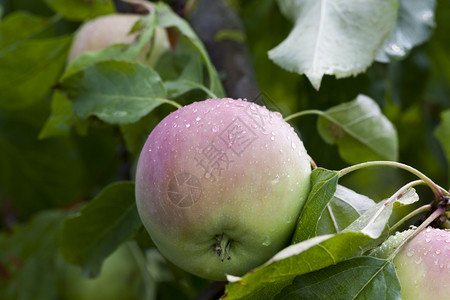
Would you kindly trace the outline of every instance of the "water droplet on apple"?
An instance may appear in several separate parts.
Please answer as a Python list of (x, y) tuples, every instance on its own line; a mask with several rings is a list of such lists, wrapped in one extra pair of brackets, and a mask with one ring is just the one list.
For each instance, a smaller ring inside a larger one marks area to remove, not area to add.
[(189, 128), (191, 126), (188, 122), (185, 126), (187, 127), (185, 128)]
[(281, 113), (277, 112), (273, 112), (272, 114), (276, 117), (278, 118), (282, 118), (282, 117)]
[(264, 246), (268, 246), (272, 243), (271, 242), (270, 236), (266, 236), (266, 237), (263, 243)]
[(272, 181), (273, 184), (275, 184), (279, 183), (280, 178), (281, 177), (277, 174), (273, 180)]

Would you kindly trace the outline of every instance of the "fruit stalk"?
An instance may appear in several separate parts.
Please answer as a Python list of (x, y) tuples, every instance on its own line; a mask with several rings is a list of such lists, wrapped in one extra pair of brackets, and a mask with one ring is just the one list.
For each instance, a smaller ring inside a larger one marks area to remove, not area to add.
[[(339, 176), (340, 178), (349, 173), (353, 171), (361, 169), (366, 167), (379, 166), (388, 166), (400, 168), (405, 170), (415, 175), (419, 178), (423, 180), (431, 189), (435, 195), (436, 199), (440, 200), (444, 197), (444, 193), (440, 187), (436, 184), (427, 176), (416, 169), (407, 165), (398, 162), (390, 161), (371, 161), (351, 166), (343, 169), (339, 171)], [(450, 195), (447, 191), (445, 195)]]

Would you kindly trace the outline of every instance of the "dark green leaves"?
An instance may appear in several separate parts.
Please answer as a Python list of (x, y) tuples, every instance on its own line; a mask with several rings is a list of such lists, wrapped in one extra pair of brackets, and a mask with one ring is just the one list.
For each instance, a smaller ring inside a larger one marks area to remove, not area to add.
[(325, 141), (331, 144), (337, 144), (339, 148), (339, 152), (342, 158), (346, 161), (353, 164), (373, 160), (397, 160), (398, 154), (398, 148), (397, 133), (391, 122), (384, 116), (376, 103), (368, 97), (360, 94), (355, 100), (332, 107), (319, 116), (317, 128), (320, 134)]
[(99, 195), (81, 209), (80, 213), (65, 220), (60, 235), (60, 249), (65, 259), (70, 263), (80, 265), (86, 274), (95, 275), (99, 272), (102, 261), (122, 243), (133, 236), (142, 225), (137, 212), (134, 196), (134, 184), (130, 182), (120, 182), (109, 185)]
[(91, 18), (101, 15), (114, 13), (115, 12), (113, 0), (88, 0), (90, 1), (82, 0), (46, 0), (47, 4), (54, 10), (69, 20), (80, 21)]
[(171, 11), (169, 7), (166, 4), (160, 3), (156, 5), (159, 16), (158, 19), (158, 25), (165, 28), (169, 27), (173, 27), (179, 30), (182, 35), (188, 39), (197, 50), (200, 55), (201, 59), (205, 65), (208, 73), (209, 83), (208, 89), (212, 91), (217, 97), (224, 97), (224, 92), (219, 77), (215, 69), (210, 60), (205, 48), (195, 33), (186, 21)]
[[(446, 110), (448, 111), (443, 112), (441, 116), (441, 122), (437, 128), (435, 130), (434, 134), (438, 139), (441, 144), (442, 147), (446, 156), (448, 164), (450, 165), (450, 110)], [(450, 176), (450, 171), (449, 174)]]
[(319, 218), (316, 232), (319, 235), (334, 233), (338, 233), (348, 226), (376, 203), (366, 196), (357, 193), (341, 185), (337, 185), (335, 194)]
[(328, 235), (318, 236), (294, 245), (284, 249), (272, 258), (269, 262), (247, 274), (240, 280), (231, 283), (226, 287), (227, 299), (265, 299), (273, 297), (280, 292), (282, 288), (290, 284), (296, 276), (311, 272), (334, 264), (341, 260), (349, 258), (353, 256), (361, 254), (360, 245), (368, 243), (371, 239), (363, 234), (354, 232), (347, 232), (334, 235)]
[(161, 104), (167, 102), (164, 86), (158, 74), (151, 68), (138, 63), (134, 63), (122, 61), (105, 61), (88, 67), (65, 78), (61, 84), (61, 90), (72, 100), (75, 113), (81, 118), (86, 118), (90, 116), (96, 116), (106, 122), (114, 124), (122, 124), (135, 122)]
[(51, 24), (51, 20), (43, 17), (36, 16), (23, 12), (17, 12), (7, 16), (0, 24), (0, 50), (2, 54), (6, 47), (14, 47), (16, 43), (18, 43), (23, 40), (31, 39), (35, 37), (44, 32), (47, 27)]
[(60, 268), (60, 258), (57, 243), (58, 232), (62, 221), (66, 214), (60, 211), (44, 211), (33, 217), (26, 225), (16, 226), (9, 234), (3, 233), (0, 236), (0, 266), (1, 270), (0, 277), (0, 293), (3, 299), (19, 300), (32, 299), (41, 300), (56, 299), (58, 294), (57, 292)]
[(45, 138), (55, 136), (68, 136), (70, 131), (71, 126), (73, 123), (78, 121), (74, 112), (71, 102), (59, 91), (55, 91), (53, 94), (52, 102), (51, 106), (52, 114), (51, 114), (39, 135), (39, 138)]
[(316, 233), (317, 227), (320, 217), (335, 193), (339, 175), (339, 172), (335, 171), (330, 171), (320, 168), (316, 168), (311, 175), (311, 191), (298, 219), (297, 225), (293, 240), (296, 243), (308, 239), (317, 235)]
[(73, 141), (66, 139), (54, 139), (42, 141), (37, 140), (41, 124), (46, 119), (42, 118), (47, 114), (45, 109), (34, 106), (25, 111), (4, 113), (0, 109), (0, 193), (5, 197), (12, 199), (12, 205), (17, 215), (22, 218), (38, 210), (70, 203), (81, 196), (83, 192), (81, 186), (83, 186), (84, 166), (81, 160), (79, 151), (75, 149)]
[[(71, 36), (63, 37), (53, 37), (49, 28), (57, 19), (46, 19), (22, 13), (16, 13), (8, 17), (0, 26), (0, 89), (2, 93), (0, 100), (0, 108), (15, 109), (22, 109), (28, 107), (43, 97), (51, 92), (51, 88), (56, 82), (64, 66), (67, 53), (71, 40)], [(23, 28), (23, 31), (16, 35), (17, 28)]]
[(335, 265), (320, 270), (296, 277), (292, 284), (283, 289), (275, 298), (276, 300), (287, 299), (386, 299), (400, 299), (400, 283), (396, 275), (395, 269), (392, 263), (387, 261), (371, 257), (356, 257), (339, 263)]

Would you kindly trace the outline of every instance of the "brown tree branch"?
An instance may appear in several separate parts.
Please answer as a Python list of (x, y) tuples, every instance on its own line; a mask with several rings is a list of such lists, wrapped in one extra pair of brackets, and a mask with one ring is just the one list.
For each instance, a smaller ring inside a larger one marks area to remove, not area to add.
[(234, 98), (246, 98), (250, 101), (259, 96), (259, 89), (250, 56), (249, 51), (245, 42), (245, 35), (242, 23), (237, 13), (221, 0), (200, 0), (189, 14), (188, 18), (193, 28), (204, 44), (214, 65), (221, 76), (223, 76), (222, 80), (227, 96)]

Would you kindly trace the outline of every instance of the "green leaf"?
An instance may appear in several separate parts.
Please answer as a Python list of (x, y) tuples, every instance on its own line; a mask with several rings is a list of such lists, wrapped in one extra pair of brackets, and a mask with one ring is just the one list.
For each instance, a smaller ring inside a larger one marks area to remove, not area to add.
[(24, 41), (12, 47), (8, 47), (0, 56), (0, 90), (2, 90), (2, 96), (0, 99), (0, 107), (11, 109), (21, 109), (29, 106), (39, 100), (51, 91), (51, 87), (55, 84), (65, 64), (66, 55), (70, 45), (71, 37), (60, 37), (56, 38), (49, 38)]
[(72, 202), (78, 198), (85, 192), (83, 186), (85, 174), (84, 166), (79, 153), (73, 141), (69, 139), (51, 139), (42, 141), (36, 140), (48, 111), (39, 106), (33, 106), (28, 109), (5, 114), (1, 109), (0, 112), (0, 193), (11, 199), (13, 208), (21, 219), (40, 209), (58, 206)]
[(337, 185), (336, 191), (333, 197), (320, 217), (318, 221), (317, 230), (317, 235), (322, 235), (326, 234), (339, 233), (367, 211), (368, 209), (376, 204), (375, 202), (366, 196), (357, 193), (341, 185)]
[(137, 121), (158, 106), (168, 102), (163, 84), (158, 74), (151, 68), (138, 63), (127, 62), (123, 61), (104, 61), (88, 67), (73, 74), (65, 78), (61, 83), (60, 88), (63, 93), (72, 101), (75, 112), (80, 118), (84, 119), (90, 116), (96, 116), (107, 123), (116, 124), (123, 124), (132, 123)]
[(357, 257), (340, 262), (338, 264), (313, 272), (305, 274), (295, 278), (292, 284), (283, 289), (275, 298), (276, 300), (287, 299), (383, 299), (387, 300), (394, 299), (400, 299), (400, 283), (397, 277), (394, 266), (391, 262), (371, 257)]
[(405, 58), (413, 47), (421, 44), (430, 38), (435, 26), (434, 17), (434, 12), (436, 4), (436, 0), (399, 0), (399, 10), (397, 18), (397, 24), (394, 30), (391, 34), (385, 41), (376, 58), (377, 61), (387, 63), (393, 60)]
[(269, 57), (277, 64), (283, 68), (293, 72), (306, 75), (315, 88), (319, 89), (322, 78), (325, 74), (334, 75), (338, 78), (351, 76), (363, 72), (373, 61), (384, 40), (394, 28), (397, 15), (398, 1), (394, 0), (381, 1), (375, 0), (349, 1), (343, 0), (336, 1), (315, 0), (279, 0), (278, 3), (283, 14), (296, 24), (287, 38), (280, 44), (269, 52)]
[(67, 215), (63, 211), (45, 211), (38, 214), (31, 219), (24, 225), (13, 227), (12, 232), (8, 234), (3, 233), (0, 237), (0, 266), (6, 277), (1, 276), (0, 285), (0, 293), (4, 299), (19, 300), (34, 299), (39, 300), (56, 299), (58, 294), (58, 281), (59, 277), (58, 260), (57, 238), (59, 229), (63, 219)]
[(19, 43), (31, 38), (39, 37), (39, 34), (43, 32), (51, 24), (51, 20), (43, 17), (37, 16), (24, 12), (19, 11), (9, 14), (5, 19), (1, 21), (0, 26), (0, 54), (7, 50), (4, 48), (10, 47), (14, 47), (16, 43)]
[(122, 243), (133, 236), (139, 229), (142, 225), (136, 207), (134, 195), (134, 183), (130, 182), (117, 182), (108, 186), (90, 202), (85, 205), (77, 215), (67, 218), (64, 222), (60, 234), (60, 239), (59, 246), (64, 257), (69, 263), (80, 265), (83, 269), (85, 274), (95, 275), (98, 274), (103, 260), (117, 248)]
[(444, 151), (449, 167), (449, 178), (450, 176), (450, 110), (445, 110), (441, 115), (441, 122), (436, 128), (434, 132), (435, 137), (438, 139)]
[(332, 107), (319, 116), (317, 125), (319, 133), (324, 140), (329, 143), (338, 145), (341, 157), (346, 161), (353, 164), (374, 160), (398, 160), (398, 142), (396, 130), (393, 125), (382, 113), (378, 105), (370, 98), (360, 94), (355, 100)]
[(204, 91), (206, 95), (210, 98), (216, 98), (218, 97), (214, 94), (207, 88), (203, 85), (193, 81), (181, 79), (173, 81), (167, 81), (164, 83), (167, 90), (167, 92), (170, 98), (174, 98), (178, 97), (187, 92), (191, 90), (198, 89)]
[(246, 274), (244, 277), (232, 281), (226, 288), (227, 299), (271, 299), (277, 294), (286, 286), (292, 283), (293, 279), (297, 276), (321, 269), (334, 264), (342, 260), (362, 254), (361, 244), (365, 246), (377, 243), (369, 237), (361, 233), (353, 232), (342, 232), (335, 235), (328, 235), (318, 236), (290, 246), (284, 249), (274, 256), (270, 261)]
[(71, 126), (77, 119), (70, 100), (66, 98), (63, 94), (56, 90), (53, 94), (52, 102), (51, 106), (52, 112), (45, 124), (39, 135), (40, 140), (41, 139), (58, 136), (68, 136), (70, 132)]
[(112, 0), (88, 0), (90, 1), (82, 0), (45, 0), (48, 5), (56, 12), (60, 14), (69, 20), (78, 21), (84, 21), (82, 20), (93, 18), (101, 15), (110, 14), (115, 12), (114, 4)]
[(218, 97), (224, 97), (225, 95), (220, 79), (215, 69), (210, 60), (207, 52), (205, 48), (200, 40), (192, 29), (186, 21), (174, 13), (166, 4), (162, 3), (158, 3), (156, 6), (156, 11), (158, 15), (158, 25), (165, 28), (173, 27), (178, 29), (181, 34), (188, 39), (197, 50), (202, 60), (206, 67), (208, 73), (209, 83), (208, 89), (212, 91)]
[(298, 219), (293, 239), (293, 243), (297, 243), (306, 240), (317, 235), (317, 227), (321, 216), (335, 193), (339, 176), (339, 171), (331, 171), (321, 168), (317, 168), (312, 171), (311, 176), (311, 191)]
[(419, 200), (418, 196), (412, 187), (396, 197), (384, 200), (371, 207), (362, 215), (351, 224), (343, 230), (345, 231), (361, 232), (375, 239), (380, 237), (384, 230), (385, 230), (394, 207), (411, 204)]
[(152, 113), (145, 116), (138, 121), (134, 123), (130, 124), (125, 124), (120, 126), (121, 132), (126, 145), (127, 150), (134, 154), (136, 158), (138, 157), (147, 138), (152, 130), (161, 120), (157, 115)]

